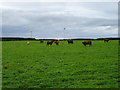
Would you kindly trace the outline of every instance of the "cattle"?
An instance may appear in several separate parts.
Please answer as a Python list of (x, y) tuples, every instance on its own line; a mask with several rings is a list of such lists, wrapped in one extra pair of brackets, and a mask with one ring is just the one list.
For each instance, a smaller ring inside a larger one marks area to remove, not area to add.
[(47, 41), (47, 45), (52, 45), (54, 41), (53, 40), (51, 41)]
[(54, 41), (55, 42), (57, 40), (50, 40), (52, 41), (47, 41), (47, 45), (52, 45)]
[(91, 41), (85, 41), (81, 43), (84, 45), (84, 46), (89, 45), (89, 46), (93, 44), (92, 43)]
[(55, 41), (53, 42), (57, 45), (59, 45), (59, 41)]
[(67, 40), (68, 44), (73, 44), (73, 40), (71, 39), (69, 39)]
[(28, 40), (27, 45), (30, 45), (30, 42)]
[(109, 42), (109, 39), (104, 39), (103, 38), (104, 42)]
[(54, 43), (57, 45), (59, 45), (59, 41), (57, 40), (53, 40), (51, 41), (47, 41), (47, 45), (52, 45)]
[(40, 40), (40, 43), (44, 43), (44, 40)]

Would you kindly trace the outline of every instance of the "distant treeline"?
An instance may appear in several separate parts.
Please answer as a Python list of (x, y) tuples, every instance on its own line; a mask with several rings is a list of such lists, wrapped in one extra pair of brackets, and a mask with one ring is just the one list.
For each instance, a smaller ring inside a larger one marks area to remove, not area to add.
[[(13, 37), (2, 37), (1, 39), (0, 37), (0, 41), (18, 41), (31, 40), (37, 41), (38, 40), (56, 40), (54, 39), (39, 39), (31, 38), (27, 38)], [(76, 39), (72, 39), (75, 40), (101, 40), (105, 39), (116, 40), (120, 40), (120, 38), (99, 38), (95, 39), (83, 38), (78, 38)], [(65, 39), (59, 39), (62, 40), (67, 40)]]
[(17, 41), (30, 40), (37, 40), (34, 38), (25, 38), (13, 37), (2, 37), (0, 40), (5, 41)]
[(120, 38), (97, 38), (99, 39), (95, 39), (98, 40), (108, 39), (111, 40), (120, 40)]

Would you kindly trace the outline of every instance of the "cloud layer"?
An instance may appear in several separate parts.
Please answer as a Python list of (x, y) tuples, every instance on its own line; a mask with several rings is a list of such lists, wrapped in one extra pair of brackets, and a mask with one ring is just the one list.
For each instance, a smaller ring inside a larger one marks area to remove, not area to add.
[[(117, 13), (118, 4), (114, 2), (104, 2), (100, 3), (96, 2), (83, 3), (81, 2), (77, 3), (77, 2), (72, 3), (68, 2), (56, 2), (44, 3), (40, 2), (42, 3), (6, 3), (2, 6), (3, 10), (2, 15), (3, 23), (2, 21), (3, 30), (2, 32), (3, 36), (8, 36), (8, 37), (12, 36), (21, 37), (30, 37), (31, 35), (30, 31), (33, 31), (32, 36), (36, 38), (73, 38), (77, 37), (84, 38), (89, 38), (108, 37), (116, 37), (118, 36), (117, 23), (118, 17), (117, 19), (118, 11)], [(63, 29), (66, 28), (65, 30)]]

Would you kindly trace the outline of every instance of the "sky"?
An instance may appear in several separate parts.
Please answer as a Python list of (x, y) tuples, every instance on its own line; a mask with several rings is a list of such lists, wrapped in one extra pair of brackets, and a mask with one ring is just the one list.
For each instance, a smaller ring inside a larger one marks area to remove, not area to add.
[(44, 38), (95, 38), (114, 37), (118, 37), (118, 3), (116, 2), (6, 2), (8, 3), (3, 3), (0, 8), (2, 8), (2, 18), (2, 36), (5, 37), (25, 37)]

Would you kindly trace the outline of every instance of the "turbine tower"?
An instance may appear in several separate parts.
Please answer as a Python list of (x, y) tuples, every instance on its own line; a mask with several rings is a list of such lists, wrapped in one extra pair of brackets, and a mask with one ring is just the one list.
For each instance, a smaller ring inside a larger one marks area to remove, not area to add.
[(32, 31), (30, 31), (31, 33), (31, 39), (32, 37)]
[(65, 32), (66, 28), (64, 28), (64, 40), (65, 38)]

